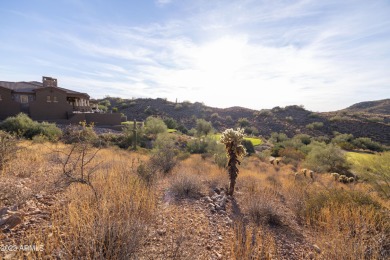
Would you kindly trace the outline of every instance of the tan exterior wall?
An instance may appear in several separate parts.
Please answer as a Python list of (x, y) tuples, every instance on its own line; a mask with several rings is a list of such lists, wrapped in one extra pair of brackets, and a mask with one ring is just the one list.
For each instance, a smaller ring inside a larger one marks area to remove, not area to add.
[[(72, 113), (72, 107), (67, 101), (67, 95), (64, 91), (54, 88), (50, 87), (48, 88), (41, 89), (38, 91), (36, 91), (36, 96), (35, 101), (30, 103), (30, 117), (35, 120), (49, 120), (64, 119), (68, 119), (68, 114)], [(50, 97), (50, 99), (47, 98)]]
[(1, 96), (0, 105), (0, 120), (4, 120), (6, 118), (10, 116), (14, 116), (21, 112), (21, 107), (19, 103), (12, 100), (11, 90), (0, 87), (0, 98)]
[(94, 125), (120, 125), (122, 121), (121, 122), (121, 118), (122, 118), (120, 113), (107, 114), (93, 113), (75, 113), (68, 119), (70, 120), (57, 120), (58, 123), (65, 124), (77, 124), (84, 121), (88, 124), (94, 123)]
[(92, 123), (92, 122), (96, 125), (120, 125), (121, 123), (121, 114), (119, 113), (105, 114), (91, 113), (87, 113), (85, 114), (87, 123)]

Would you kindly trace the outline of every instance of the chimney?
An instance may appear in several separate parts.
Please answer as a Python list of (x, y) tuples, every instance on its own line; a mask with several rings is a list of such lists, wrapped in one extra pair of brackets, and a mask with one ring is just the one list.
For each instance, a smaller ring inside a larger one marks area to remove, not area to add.
[(57, 87), (57, 79), (49, 77), (42, 76), (44, 77), (42, 77), (43, 87)]

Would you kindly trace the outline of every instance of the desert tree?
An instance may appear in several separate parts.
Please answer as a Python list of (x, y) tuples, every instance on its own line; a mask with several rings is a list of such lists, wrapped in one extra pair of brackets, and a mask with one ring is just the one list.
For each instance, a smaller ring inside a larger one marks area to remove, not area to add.
[(54, 151), (57, 155), (57, 161), (62, 167), (62, 173), (60, 177), (55, 184), (61, 188), (65, 188), (69, 186), (74, 183), (77, 183), (89, 186), (93, 192), (97, 201), (98, 197), (97, 191), (92, 183), (93, 175), (100, 167), (100, 162), (96, 162), (96, 157), (97, 153), (101, 150), (101, 146), (97, 147), (93, 147), (88, 141), (84, 141), (80, 139), (80, 141), (73, 143), (70, 148), (64, 151), (58, 150), (59, 151)]
[(246, 152), (245, 148), (241, 143), (244, 137), (243, 130), (239, 128), (236, 130), (232, 129), (228, 129), (223, 132), (220, 141), (223, 145), (224, 143), (228, 159), (228, 163), (227, 166), (230, 182), (229, 186), (228, 195), (233, 195), (236, 181), (239, 171), (237, 165), (241, 163), (239, 159), (245, 156)]

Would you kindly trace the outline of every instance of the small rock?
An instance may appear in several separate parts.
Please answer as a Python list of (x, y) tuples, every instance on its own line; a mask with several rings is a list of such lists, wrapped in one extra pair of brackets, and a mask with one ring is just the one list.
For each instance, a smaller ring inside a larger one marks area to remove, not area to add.
[(222, 237), (220, 236), (218, 236), (218, 240), (221, 241), (222, 241)]
[(215, 209), (215, 205), (213, 203), (209, 203), (208, 206), (210, 209)]
[(160, 235), (161, 236), (166, 234), (166, 229), (160, 229), (158, 230), (157, 231), (158, 235)]
[(308, 257), (310, 259), (315, 259), (315, 254), (313, 252), (309, 252)]
[(214, 201), (208, 196), (207, 196), (204, 198), (205, 202), (210, 203)]
[(322, 252), (318, 245), (314, 244), (312, 246), (315, 251), (319, 254)]
[(207, 250), (211, 250), (212, 246), (211, 248), (211, 245), (207, 245), (206, 248)]
[(3, 220), (1, 220), (0, 224), (0, 228), (5, 229), (11, 229), (22, 223), (22, 215), (18, 213), (12, 215), (7, 218)]
[(216, 252), (215, 253), (217, 257), (217, 259), (222, 259), (222, 255), (220, 253)]
[(9, 209), (7, 208), (9, 207), (3, 207), (5, 208), (1, 208), (0, 211), (0, 219), (3, 215), (7, 214)]

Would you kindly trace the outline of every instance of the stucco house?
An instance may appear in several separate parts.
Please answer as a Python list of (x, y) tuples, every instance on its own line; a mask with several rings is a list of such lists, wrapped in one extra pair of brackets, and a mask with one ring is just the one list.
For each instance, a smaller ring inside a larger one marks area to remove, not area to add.
[(8, 117), (16, 115), (21, 112), (28, 115), (34, 120), (43, 120), (61, 123), (77, 123), (81, 121), (93, 122), (102, 125), (114, 125), (122, 123), (120, 114), (102, 114), (92, 113), (93, 104), (90, 104), (90, 96), (87, 94), (63, 88), (58, 86), (57, 79), (49, 77), (43, 77), (42, 82), (33, 81), (29, 82), (12, 82), (0, 81), (0, 121)]

